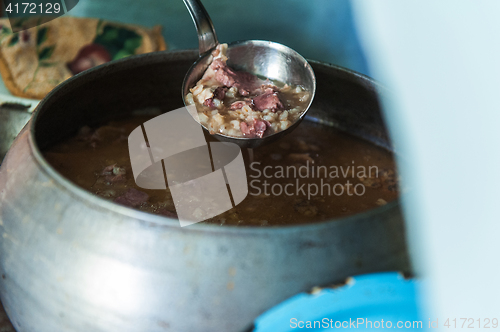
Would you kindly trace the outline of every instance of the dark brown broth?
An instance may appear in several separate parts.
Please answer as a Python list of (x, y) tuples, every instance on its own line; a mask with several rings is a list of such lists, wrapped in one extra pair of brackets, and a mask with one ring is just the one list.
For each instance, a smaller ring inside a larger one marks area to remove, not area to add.
[[(249, 154), (245, 153), (246, 171), (250, 186), (248, 196), (236, 207), (205, 222), (223, 225), (243, 225), (256, 226), (301, 224), (328, 220), (358, 213), (374, 208), (396, 199), (398, 195), (395, 177), (395, 164), (391, 153), (372, 144), (332, 128), (304, 121), (291, 133), (274, 143), (253, 150), (253, 162), (261, 162), (260, 166), (254, 165), (252, 170), (249, 166)], [(79, 186), (101, 197), (112, 200), (121, 195), (131, 187), (149, 194), (149, 200), (135, 208), (143, 211), (171, 216), (175, 214), (175, 208), (169, 190), (149, 190), (138, 187), (133, 179), (128, 150), (127, 138), (131, 131), (152, 117), (150, 116), (135, 116), (125, 119), (111, 122), (97, 130), (78, 135), (56, 145), (44, 153), (45, 157), (59, 172)], [(326, 183), (332, 188), (337, 182), (336, 193), (340, 193), (340, 185), (345, 186), (343, 195), (328, 194), (307, 195), (307, 186), (315, 184), (319, 187)], [(124, 181), (114, 182), (102, 174), (104, 167), (115, 164), (126, 172)], [(268, 173), (276, 174), (281, 166), (284, 171), (288, 170), (289, 178), (256, 178), (257, 173), (254, 169), (262, 170), (266, 165)], [(270, 188), (275, 183), (275, 193), (288, 184), (289, 193), (293, 191), (293, 195), (272, 195)], [(303, 176), (308, 165), (310, 178), (293, 177), (293, 167), (301, 168)], [(268, 182), (268, 196), (262, 192), (258, 195), (257, 187), (264, 189), (264, 179)], [(366, 176), (371, 166), (372, 176), (359, 178), (361, 167), (365, 167)], [(357, 196), (352, 189), (355, 184), (359, 194), (361, 185), (365, 188), (364, 195)], [(328, 171), (321, 170), (321, 177), (317, 173), (317, 166), (326, 166)], [(337, 167), (339, 178), (331, 177)], [(352, 184), (349, 193), (346, 187), (347, 181)], [(317, 176), (312, 178), (312, 166)], [(296, 190), (303, 185), (305, 191)], [(342, 166), (345, 173), (349, 169), (348, 174), (342, 174)], [(352, 177), (352, 166), (356, 168)], [(375, 167), (379, 170), (375, 177)]]

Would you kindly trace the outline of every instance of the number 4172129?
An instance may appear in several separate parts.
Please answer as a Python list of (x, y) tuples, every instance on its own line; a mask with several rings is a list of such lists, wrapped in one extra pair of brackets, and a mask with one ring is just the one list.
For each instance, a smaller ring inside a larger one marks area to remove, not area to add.
[(57, 14), (61, 12), (61, 4), (56, 2), (57, 3), (53, 3), (48, 2), (44, 3), (37, 4), (35, 3), (14, 3), (16, 4), (9, 3), (5, 11), (10, 14), (14, 13), (15, 14)]
[(466, 318), (459, 318), (449, 319), (449, 318), (445, 320), (444, 326), (448, 328), (498, 328), (498, 319), (496, 318), (491, 319), (489, 318), (480, 319)]

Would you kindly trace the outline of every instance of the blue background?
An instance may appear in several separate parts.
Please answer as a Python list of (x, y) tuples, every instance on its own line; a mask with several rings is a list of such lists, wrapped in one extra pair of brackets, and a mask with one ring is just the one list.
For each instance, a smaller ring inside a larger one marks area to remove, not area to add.
[[(369, 75), (365, 58), (359, 43), (353, 22), (351, 6), (349, 0), (284, 0), (256, 0), (252, 1), (228, 0), (203, 0), (204, 4), (211, 17), (217, 32), (219, 41), (224, 42), (248, 39), (261, 39), (279, 42), (293, 48), (307, 58), (335, 64)], [(179, 49), (198, 48), (196, 30), (189, 14), (182, 0), (82, 0), (69, 14), (76, 16), (97, 17), (105, 19), (151, 26), (158, 24), (163, 25), (163, 34), (170, 50)]]

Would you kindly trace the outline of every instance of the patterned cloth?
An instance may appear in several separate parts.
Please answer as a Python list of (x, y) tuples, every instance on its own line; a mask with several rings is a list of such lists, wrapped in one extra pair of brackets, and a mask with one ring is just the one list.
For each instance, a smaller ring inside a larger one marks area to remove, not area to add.
[[(78, 18), (65, 16), (41, 25), (18, 33), (13, 33), (10, 25), (7, 19), (0, 19), (0, 72), (7, 87), (12, 94), (21, 97), (37, 99), (41, 99), (56, 86), (73, 75), (85, 70), (112, 60), (116, 60), (130, 55), (165, 50), (166, 45), (161, 35), (161, 26), (156, 26), (151, 29), (138, 26), (121, 24), (90, 18)], [(26, 24), (26, 21), (19, 20), (16, 24)]]

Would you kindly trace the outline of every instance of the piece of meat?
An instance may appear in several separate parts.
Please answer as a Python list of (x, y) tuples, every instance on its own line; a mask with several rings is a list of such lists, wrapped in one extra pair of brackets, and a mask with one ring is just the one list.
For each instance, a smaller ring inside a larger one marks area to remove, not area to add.
[(217, 87), (213, 93), (215, 99), (216, 98), (222, 101), (225, 97), (225, 95), (228, 89), (228, 87)]
[(252, 101), (250, 100), (240, 100), (242, 101), (237, 101), (232, 103), (230, 106), (231, 109), (240, 109), (245, 106), (247, 105), (252, 107)]
[(119, 167), (115, 164), (107, 166), (106, 166), (101, 173), (101, 175), (105, 176), (105, 180), (110, 183), (125, 182), (126, 180), (126, 176), (125, 178), (126, 171), (124, 167)]
[(264, 134), (268, 127), (265, 121), (259, 120), (257, 120), (250, 123), (242, 122), (240, 124), (240, 129), (245, 137), (254, 138), (252, 137), (257, 137), (262, 138)]
[(119, 204), (131, 207), (136, 207), (145, 202), (149, 199), (149, 195), (143, 192), (133, 188), (129, 188), (127, 191), (113, 201)]
[(267, 81), (259, 87), (260, 92), (257, 90), (253, 92), (256, 94), (261, 94), (263, 93), (272, 91), (279, 92), (280, 90), (276, 85), (269, 83)]
[(255, 135), (255, 129), (253, 125), (249, 125), (245, 122), (241, 122), (240, 125), (240, 129), (242, 133), (245, 137), (254, 137)]
[(214, 59), (210, 67), (215, 73), (215, 79), (222, 84), (227, 87), (236, 87), (241, 95), (246, 96), (259, 85), (260, 81), (258, 78), (250, 73), (242, 71), (235, 71), (226, 65), (227, 64), (220, 59)]
[(206, 106), (212, 108), (210, 109), (215, 109), (218, 107), (214, 104), (213, 99), (215, 98), (222, 101), (224, 99), (226, 92), (229, 89), (226, 87), (217, 87), (213, 92), (213, 97), (205, 99), (203, 103)]
[(267, 128), (267, 126), (265, 122), (261, 120), (258, 120), (254, 122), (255, 134), (260, 138), (262, 138)]
[(111, 175), (113, 172), (113, 168), (117, 165), (115, 164), (107, 166), (106, 166), (101, 173), (101, 175)]
[(215, 109), (216, 107), (213, 102), (213, 98), (209, 98), (205, 100), (203, 104), (206, 106), (212, 108), (210, 109)]
[(253, 98), (253, 104), (258, 110), (262, 111), (266, 109), (270, 109), (274, 111), (278, 109), (283, 109), (283, 104), (279, 97), (278, 92), (271, 88), (267, 88), (262, 92), (264, 93)]
[(234, 85), (234, 86), (238, 88), (240, 95), (245, 96), (249, 95), (252, 90), (257, 86), (258, 86), (259, 79), (255, 76), (250, 73), (241, 71), (238, 71), (233, 73), (237, 74), (236, 75), (236, 81)]

